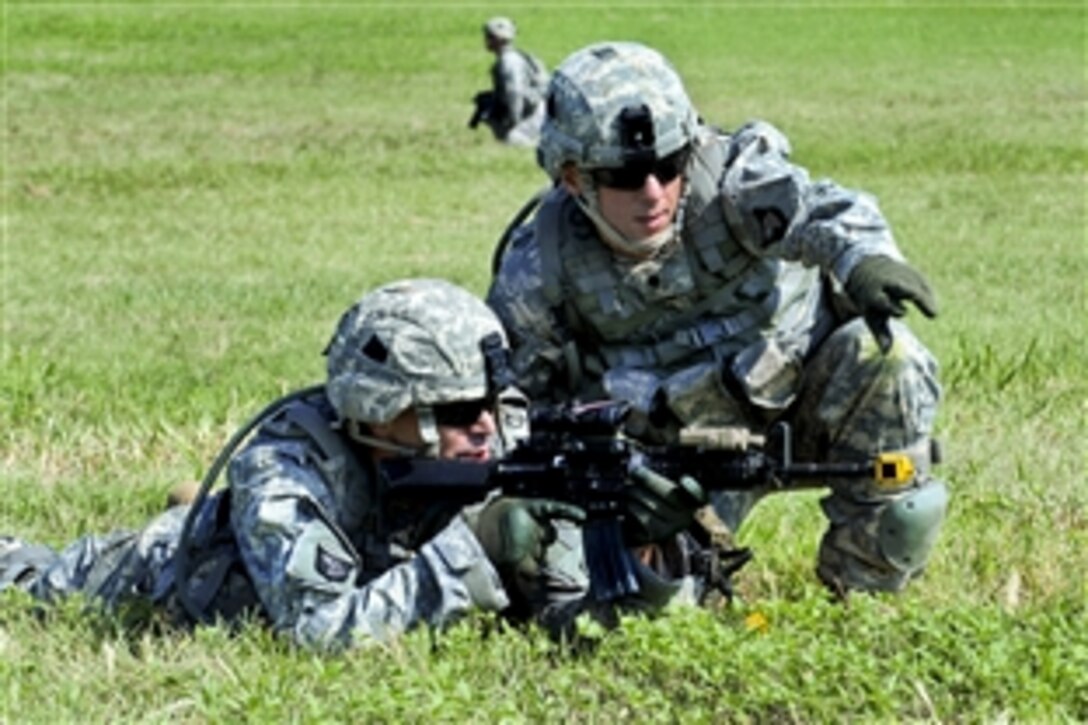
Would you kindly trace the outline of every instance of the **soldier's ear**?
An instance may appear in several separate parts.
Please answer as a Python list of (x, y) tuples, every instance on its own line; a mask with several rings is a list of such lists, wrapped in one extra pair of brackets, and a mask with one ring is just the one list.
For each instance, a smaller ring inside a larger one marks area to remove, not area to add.
[(568, 163), (562, 167), (560, 175), (560, 180), (562, 184), (571, 194), (576, 196), (581, 194), (582, 190), (577, 168), (574, 164)]

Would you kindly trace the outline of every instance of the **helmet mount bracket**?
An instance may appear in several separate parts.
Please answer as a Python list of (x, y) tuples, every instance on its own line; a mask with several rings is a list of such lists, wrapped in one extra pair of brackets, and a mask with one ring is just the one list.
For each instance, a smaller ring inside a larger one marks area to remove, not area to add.
[(626, 106), (617, 117), (617, 122), (619, 129), (619, 136), (625, 158), (629, 161), (653, 161), (656, 157), (655, 146), (656, 142), (652, 112), (647, 105), (643, 104), (638, 106)]

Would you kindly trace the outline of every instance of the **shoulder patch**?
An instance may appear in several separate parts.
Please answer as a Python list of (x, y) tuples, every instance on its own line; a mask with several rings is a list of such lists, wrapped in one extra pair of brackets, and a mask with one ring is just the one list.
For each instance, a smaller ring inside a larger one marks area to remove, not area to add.
[(334, 582), (341, 583), (347, 580), (351, 573), (353, 568), (352, 562), (343, 559), (331, 553), (323, 545), (318, 545), (315, 551), (315, 570), (323, 577)]
[(765, 245), (770, 245), (780, 240), (785, 234), (788, 225), (785, 217), (780, 210), (773, 208), (760, 209), (753, 209), (753, 213), (760, 226), (762, 234), (762, 243)]

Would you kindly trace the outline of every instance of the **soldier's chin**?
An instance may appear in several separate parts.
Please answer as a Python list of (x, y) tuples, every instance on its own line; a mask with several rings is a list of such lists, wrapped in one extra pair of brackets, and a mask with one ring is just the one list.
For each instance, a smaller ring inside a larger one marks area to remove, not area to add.
[(457, 453), (454, 457), (458, 460), (477, 463), (487, 463), (490, 459), (490, 451), (486, 449), (479, 450), (463, 451)]
[(661, 214), (652, 218), (637, 221), (637, 226), (640, 233), (637, 241), (641, 243), (652, 243), (656, 237), (665, 233), (670, 229), (672, 222), (671, 215), (665, 214)]

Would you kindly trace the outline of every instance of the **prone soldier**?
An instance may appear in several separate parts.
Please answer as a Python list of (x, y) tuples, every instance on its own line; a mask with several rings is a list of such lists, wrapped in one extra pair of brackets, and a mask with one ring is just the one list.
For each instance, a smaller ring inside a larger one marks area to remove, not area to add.
[[(15, 586), (46, 602), (78, 593), (111, 609), (149, 605), (177, 625), (258, 618), (303, 647), (330, 651), (391, 639), (421, 623), (440, 628), (472, 610), (498, 611), (518, 621), (536, 621), (555, 634), (568, 632), (578, 614), (593, 609), (581, 530), (584, 510), (546, 497), (478, 496), (474, 503), (438, 495), (414, 497), (408, 516), (391, 517), (383, 466), (393, 460), (442, 459), (482, 468), (527, 435), (527, 403), (510, 382), (505, 334), (493, 312), (479, 299), (447, 281), (421, 279), (390, 283), (365, 295), (343, 314), (327, 347), (327, 381), (273, 402), (233, 436), (213, 463), (193, 501), (171, 507), (140, 530), (84, 536), (60, 551), (10, 537), (0, 537), (0, 590)], [(701, 500), (671, 501), (675, 483), (657, 476), (636, 502), (639, 518), (661, 539), (686, 527)], [(651, 576), (672, 591), (694, 587), (682, 571), (679, 578)], [(222, 467), (227, 466), (227, 487), (212, 490)]]

